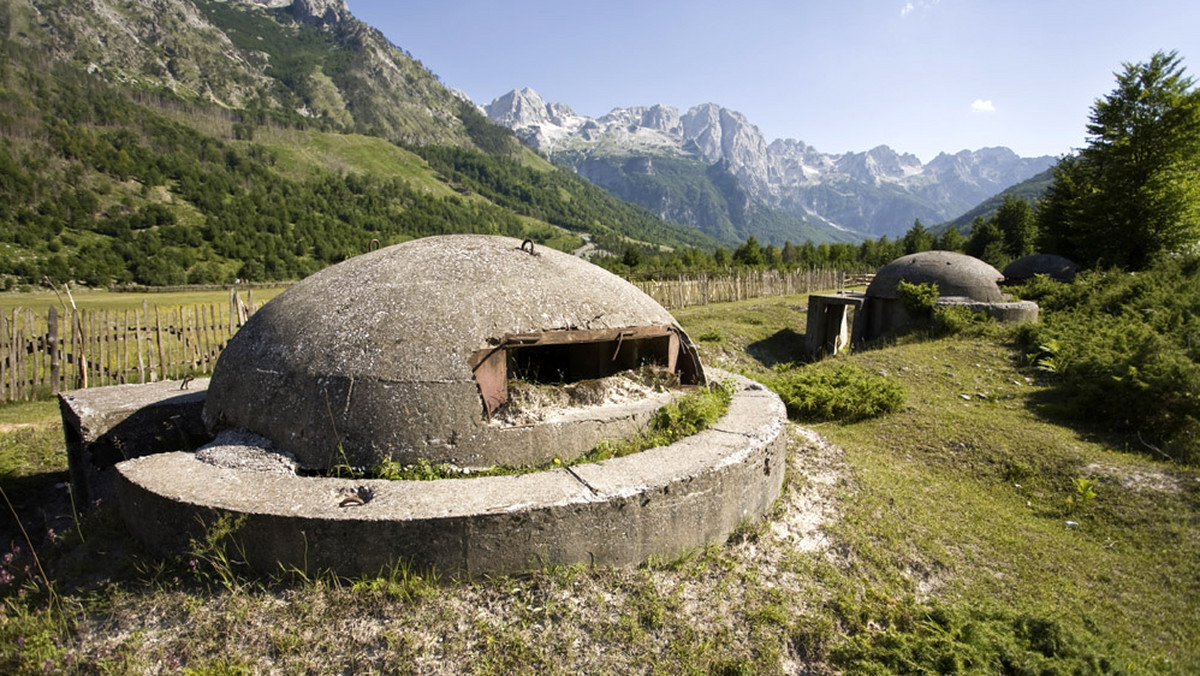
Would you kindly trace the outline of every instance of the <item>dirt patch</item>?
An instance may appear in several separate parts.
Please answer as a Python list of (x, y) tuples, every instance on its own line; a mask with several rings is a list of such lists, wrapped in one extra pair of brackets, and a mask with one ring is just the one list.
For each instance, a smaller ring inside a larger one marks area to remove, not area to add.
[(31, 430), (44, 429), (50, 425), (40, 425), (32, 423), (0, 423), (0, 433), (10, 433), (18, 430), (31, 429)]
[(770, 522), (772, 536), (782, 544), (790, 544), (803, 552), (823, 552), (831, 545), (823, 528), (824, 524), (836, 518), (837, 491), (846, 484), (847, 469), (844, 463), (842, 450), (811, 429), (793, 425), (791, 429), (797, 441), (797, 447), (789, 457), (790, 469), (794, 476), (791, 488), (784, 496), (784, 511), (782, 517)]
[(1091, 463), (1082, 468), (1082, 473), (1087, 476), (1098, 476), (1113, 479), (1126, 489), (1143, 492), (1147, 491), (1174, 494), (1178, 494), (1182, 489), (1182, 480), (1164, 471), (1143, 468), (1123, 467), (1098, 463)]

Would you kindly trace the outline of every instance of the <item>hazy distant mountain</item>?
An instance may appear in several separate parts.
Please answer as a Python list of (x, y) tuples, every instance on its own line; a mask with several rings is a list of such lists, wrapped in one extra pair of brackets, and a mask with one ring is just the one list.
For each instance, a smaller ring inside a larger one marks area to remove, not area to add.
[[(691, 161), (710, 167), (716, 165), (735, 179), (762, 213), (783, 212), (804, 222), (809, 231), (831, 238), (845, 238), (849, 232), (870, 237), (902, 235), (917, 218), (932, 224), (951, 219), (987, 198), (1052, 166), (1054, 157), (1022, 158), (1002, 147), (939, 155), (924, 165), (912, 154), (901, 154), (884, 145), (867, 151), (837, 155), (823, 153), (800, 141), (784, 138), (767, 143), (758, 129), (741, 114), (708, 102), (680, 114), (676, 108), (662, 105), (617, 109), (597, 119), (575, 114), (567, 104), (545, 102), (538, 93), (528, 88), (499, 97), (484, 108), (490, 119), (513, 130), (525, 143), (625, 198), (636, 201), (669, 218), (679, 216), (667, 208), (672, 201), (687, 202), (686, 194), (669, 196), (658, 190), (647, 190), (625, 172), (595, 171), (596, 163), (607, 168), (637, 166), (637, 159)], [(720, 236), (700, 222), (687, 221)]]
[(971, 232), (974, 219), (980, 217), (987, 219), (991, 218), (1003, 203), (1005, 196), (1011, 194), (1021, 198), (1032, 204), (1041, 198), (1053, 183), (1053, 166), (985, 200), (973, 208), (952, 220), (938, 225), (931, 228), (935, 233), (940, 234), (951, 228), (956, 228), (963, 234), (969, 236)]

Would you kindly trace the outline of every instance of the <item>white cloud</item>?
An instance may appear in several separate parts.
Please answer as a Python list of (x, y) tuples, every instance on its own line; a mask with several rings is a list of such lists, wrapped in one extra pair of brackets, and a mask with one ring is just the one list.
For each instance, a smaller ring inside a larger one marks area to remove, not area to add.
[(971, 105), (970, 108), (972, 113), (991, 113), (995, 112), (995, 106), (991, 100), (976, 99)]
[(928, 10), (937, 5), (941, 0), (906, 0), (900, 11), (901, 17), (906, 17), (911, 13), (918, 10)]

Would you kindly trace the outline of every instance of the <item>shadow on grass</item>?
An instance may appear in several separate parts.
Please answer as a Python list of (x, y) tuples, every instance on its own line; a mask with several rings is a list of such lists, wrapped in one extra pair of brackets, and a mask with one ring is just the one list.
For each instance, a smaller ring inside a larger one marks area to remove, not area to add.
[(785, 328), (764, 339), (748, 344), (745, 349), (748, 354), (764, 366), (770, 368), (782, 363), (799, 362), (805, 360), (806, 342), (806, 336), (789, 328)]
[[(39, 473), (21, 476), (0, 475), (0, 485), (29, 536), (37, 543), (52, 529), (59, 531), (73, 523), (69, 494), (62, 486), (69, 479), (66, 471)], [(0, 503), (0, 551), (8, 548), (11, 543), (23, 543), (23, 537), (7, 504)]]
[(1147, 439), (1119, 421), (1108, 423), (1088, 419), (1086, 411), (1078, 411), (1079, 404), (1068, 402), (1066, 393), (1055, 387), (1050, 387), (1027, 396), (1026, 408), (1043, 420), (1075, 431), (1081, 440), (1100, 444), (1122, 452), (1144, 456), (1154, 460), (1195, 467), (1187, 463), (1181, 463), (1179, 459), (1169, 454), (1153, 439)]

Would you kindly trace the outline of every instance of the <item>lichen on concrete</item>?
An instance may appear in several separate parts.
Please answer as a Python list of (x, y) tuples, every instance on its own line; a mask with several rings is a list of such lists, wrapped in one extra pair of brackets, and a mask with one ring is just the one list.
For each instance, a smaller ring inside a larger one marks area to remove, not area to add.
[(275, 449), (270, 440), (264, 437), (239, 430), (224, 430), (212, 442), (196, 450), (196, 459), (201, 462), (219, 467), (269, 473), (288, 474), (295, 475), (298, 467), (296, 460), (291, 454)]

